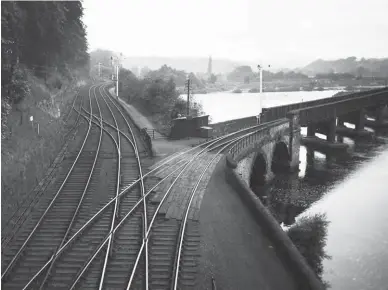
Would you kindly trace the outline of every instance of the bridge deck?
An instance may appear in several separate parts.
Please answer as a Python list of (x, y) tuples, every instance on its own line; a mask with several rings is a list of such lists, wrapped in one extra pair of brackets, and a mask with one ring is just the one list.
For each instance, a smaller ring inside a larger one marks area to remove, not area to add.
[(243, 289), (280, 290), (297, 289), (294, 277), (278, 257), (273, 246), (260, 226), (256, 223), (236, 192), (226, 181), (224, 175), (225, 164), (221, 161), (216, 167), (208, 185), (202, 204), (200, 214), (201, 252), (200, 271), (199, 275), (200, 289), (209, 289), (212, 274), (219, 289)]

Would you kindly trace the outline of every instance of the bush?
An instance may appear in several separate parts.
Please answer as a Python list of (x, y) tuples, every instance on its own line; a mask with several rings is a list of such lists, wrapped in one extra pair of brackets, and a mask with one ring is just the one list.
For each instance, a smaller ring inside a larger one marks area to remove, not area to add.
[(324, 259), (330, 259), (330, 256), (326, 255), (325, 249), (327, 233), (327, 227), (329, 223), (326, 218), (326, 214), (316, 214), (312, 216), (303, 217), (296, 222), (297, 223), (287, 231), (288, 235), (307, 262), (321, 280), (322, 280), (323, 267), (322, 263)]
[[(120, 74), (122, 77), (123, 90), (120, 94), (130, 103), (134, 104), (137, 108), (150, 118), (160, 133), (167, 134), (168, 136), (171, 125), (171, 120), (179, 114), (186, 115), (187, 105), (185, 100), (181, 98), (179, 93), (176, 89), (176, 85), (172, 78), (167, 81), (162, 78), (150, 79), (145, 79), (141, 80), (137, 78), (129, 71), (125, 69), (121, 69)], [(190, 114), (193, 116), (197, 116), (203, 114), (202, 106), (193, 100), (190, 103)]]
[(2, 82), (1, 93), (1, 109), (2, 107), (1, 116), (1, 134), (2, 140), (6, 139), (8, 136), (7, 118), (12, 109), (12, 105), (20, 103), (25, 97), (29, 92), (29, 88), (27, 80), (27, 75), (25, 71), (22, 67), (16, 65), (11, 68), (6, 68), (2, 67), (2, 73), (9, 75), (6, 81)]

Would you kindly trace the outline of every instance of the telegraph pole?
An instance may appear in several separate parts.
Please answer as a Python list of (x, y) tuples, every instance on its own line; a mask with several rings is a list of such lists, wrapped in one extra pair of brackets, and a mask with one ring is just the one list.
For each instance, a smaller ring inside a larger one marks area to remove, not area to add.
[(101, 64), (99, 61), (98, 66), (98, 74), (100, 78), (101, 76)]
[[(258, 65), (259, 72), (260, 82), (260, 91), (259, 95), (260, 107), (260, 112), (258, 120), (259, 124), (260, 122), (260, 118), (263, 110), (262, 106), (263, 92), (263, 67), (260, 65)], [(268, 69), (270, 66), (271, 65), (268, 65)]]
[(187, 79), (187, 118), (188, 118), (190, 111), (190, 79), (188, 74)]
[(116, 96), (118, 100), (118, 91), (119, 75), (119, 66), (117, 63), (116, 70)]
[[(118, 100), (118, 91), (119, 75), (119, 62), (117, 57), (116, 70), (116, 96)], [(114, 80), (114, 71), (113, 56), (111, 56), (111, 63), (113, 71), (112, 76), (112, 80)]]

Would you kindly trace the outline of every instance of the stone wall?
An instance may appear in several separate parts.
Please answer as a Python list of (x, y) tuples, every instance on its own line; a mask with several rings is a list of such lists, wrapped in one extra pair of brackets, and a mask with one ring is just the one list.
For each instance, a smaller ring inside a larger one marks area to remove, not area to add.
[(223, 135), (237, 131), (241, 129), (247, 128), (252, 126), (257, 125), (257, 120), (256, 116), (252, 116), (251, 117), (241, 118), (212, 124), (208, 125), (213, 128), (213, 136), (219, 136)]
[(253, 165), (256, 157), (257, 157), (257, 153), (255, 152), (253, 152), (251, 153), (243, 159), (238, 162), (237, 165), (236, 171), (244, 182), (249, 186), (250, 184), (250, 177)]
[(170, 138), (175, 139), (179, 139), (189, 137), (200, 137), (202, 132), (200, 128), (208, 126), (208, 119), (209, 115), (205, 115), (203, 116), (185, 118), (187, 117), (173, 119), (171, 124), (173, 124), (171, 129)]
[[(250, 183), (250, 178), (253, 166), (258, 154), (262, 155), (266, 163), (265, 181), (268, 182), (274, 177), (274, 175), (271, 169), (272, 160), (276, 144), (282, 141), (289, 149), (290, 143), (290, 137), (289, 122), (283, 120), (276, 124), (268, 124), (267, 126), (263, 125), (263, 129), (252, 134), (242, 139), (231, 148), (230, 153), (237, 165), (236, 169), (239, 175), (249, 187)], [(299, 154), (296, 157), (299, 158)]]
[(268, 210), (261, 202), (260, 200), (246, 184), (235, 171), (235, 162), (231, 156), (227, 154), (226, 159), (226, 166), (225, 173), (227, 181), (236, 191), (253, 215), (257, 223), (264, 227), (266, 233), (269, 239), (272, 241), (279, 256), (290, 268), (297, 279), (298, 284), (296, 289), (305, 290), (324, 290), (325, 288), (311, 268), (287, 235), (281, 228), (275, 219)]

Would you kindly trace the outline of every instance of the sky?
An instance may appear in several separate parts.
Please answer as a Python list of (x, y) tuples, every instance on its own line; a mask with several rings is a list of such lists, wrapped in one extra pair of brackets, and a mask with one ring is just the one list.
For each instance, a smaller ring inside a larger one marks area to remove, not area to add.
[(364, 57), (388, 57), (388, 19), (385, 15), (388, 10), (388, 0), (382, 0), (220, 0), (84, 0), (84, 22), (87, 27), (87, 34), (90, 51), (97, 48), (108, 49), (122, 53), (127, 56), (201, 57), (224, 58), (237, 61), (250, 61), (288, 68), (303, 66), (319, 58), (326, 59), (344, 58), (349, 56)]

